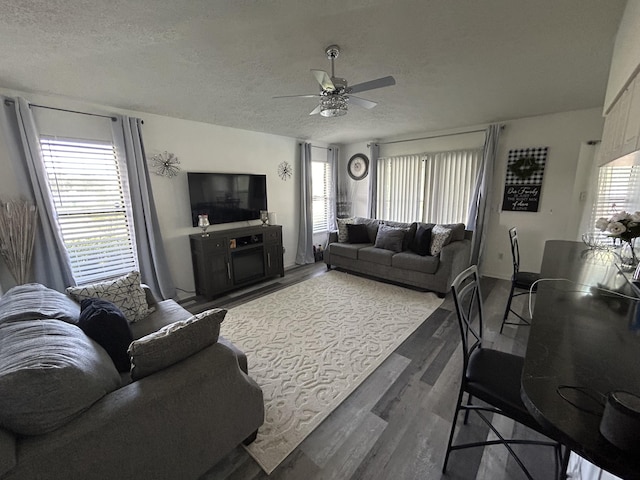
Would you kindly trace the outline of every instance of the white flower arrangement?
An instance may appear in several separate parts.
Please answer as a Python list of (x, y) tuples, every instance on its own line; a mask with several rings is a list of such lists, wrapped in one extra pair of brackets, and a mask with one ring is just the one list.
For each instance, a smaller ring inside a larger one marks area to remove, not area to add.
[(597, 220), (595, 225), (599, 230), (608, 232), (610, 237), (617, 238), (628, 243), (632, 243), (632, 240), (640, 236), (640, 210), (632, 214), (624, 211), (621, 211), (616, 213), (609, 218), (602, 217)]

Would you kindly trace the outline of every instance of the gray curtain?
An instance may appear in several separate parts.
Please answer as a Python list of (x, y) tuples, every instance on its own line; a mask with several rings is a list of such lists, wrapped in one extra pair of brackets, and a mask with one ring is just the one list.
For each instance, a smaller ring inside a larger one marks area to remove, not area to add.
[(491, 198), (493, 174), (499, 139), (502, 126), (498, 124), (493, 124), (486, 129), (482, 163), (478, 173), (474, 194), (471, 201), (467, 223), (467, 228), (474, 231), (471, 252), (471, 263), (477, 265), (480, 259), (484, 246), (486, 233), (485, 229), (488, 218), (488, 210), (491, 203)]
[(124, 155), (127, 168), (133, 215), (138, 260), (142, 281), (150, 287), (156, 297), (164, 299), (175, 297), (176, 291), (167, 262), (151, 187), (141, 129), (142, 120), (125, 116), (117, 116), (117, 121), (112, 122), (114, 144), (119, 155)]
[(332, 145), (328, 148), (327, 157), (328, 163), (331, 165), (332, 183), (331, 187), (332, 191), (332, 197), (329, 215), (330, 215), (329, 222), (331, 226), (331, 230), (337, 230), (337, 211), (338, 181), (339, 159), (339, 147)]
[(371, 142), (370, 146), (369, 165), (369, 183), (368, 206), (368, 216), (373, 219), (377, 218), (377, 167), (380, 147), (378, 143)]
[(311, 143), (300, 143), (300, 150), (300, 202), (299, 231), (297, 250), (295, 262), (301, 265), (315, 263), (313, 251), (313, 230), (312, 207), (312, 181), (311, 177), (312, 173), (311, 160)]
[(34, 246), (32, 281), (62, 292), (69, 286), (75, 285), (70, 266), (69, 258), (57, 225), (55, 212), (46, 178), (46, 173), (41, 158), (39, 136), (29, 104), (24, 98), (11, 99), (1, 96), (3, 104), (0, 125), (5, 135), (8, 154), (16, 176), (17, 188), (22, 197), (35, 203), (38, 211), (39, 223)]

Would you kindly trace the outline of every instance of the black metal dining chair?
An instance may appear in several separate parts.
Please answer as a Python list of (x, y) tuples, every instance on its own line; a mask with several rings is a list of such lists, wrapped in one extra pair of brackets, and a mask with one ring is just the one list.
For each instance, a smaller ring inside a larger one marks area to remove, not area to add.
[[(513, 262), (513, 272), (511, 280), (511, 287), (500, 331), (501, 335), (505, 325), (513, 325), (526, 326), (530, 325), (530, 320), (524, 317), (512, 309), (512, 302), (513, 298), (521, 295), (526, 295), (537, 291), (537, 282), (540, 278), (540, 274), (535, 272), (520, 271), (520, 256), (517, 229), (513, 226), (509, 231), (510, 244)], [(519, 319), (514, 321), (509, 320), (510, 312)]]
[[(445, 473), (451, 452), (455, 450), (492, 445), (503, 444), (529, 480), (533, 478), (511, 446), (515, 444), (526, 444), (553, 447), (555, 451), (555, 469), (557, 478), (561, 478), (562, 451), (560, 443), (552, 440), (506, 439), (491, 422), (492, 415), (497, 414), (507, 417), (546, 436), (547, 434), (531, 415), (523, 403), (520, 396), (521, 380), (524, 358), (513, 354), (483, 347), (483, 308), (477, 267), (473, 265), (457, 276), (452, 285), (452, 293), (457, 314), (462, 342), (463, 363), (462, 378), (443, 466), (443, 473)], [(466, 425), (470, 413), (475, 412), (495, 435), (497, 439), (452, 445), (458, 416), (464, 410), (464, 424)], [(468, 395), (466, 404), (462, 401), (464, 393)], [(473, 404), (474, 399), (481, 400), (480, 404)]]

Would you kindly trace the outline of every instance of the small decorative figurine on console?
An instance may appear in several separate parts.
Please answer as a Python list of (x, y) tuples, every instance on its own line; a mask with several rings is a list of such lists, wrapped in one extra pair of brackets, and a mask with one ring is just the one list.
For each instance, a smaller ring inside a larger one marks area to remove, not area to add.
[(202, 230), (202, 236), (204, 237), (208, 237), (209, 235), (206, 231), (210, 224), (208, 219), (208, 215), (206, 214), (200, 214), (202, 215), (198, 215), (198, 225)]

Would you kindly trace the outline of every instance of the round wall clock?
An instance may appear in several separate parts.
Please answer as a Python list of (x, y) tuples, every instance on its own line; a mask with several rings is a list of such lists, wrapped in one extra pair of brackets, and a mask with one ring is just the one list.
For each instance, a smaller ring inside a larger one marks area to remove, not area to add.
[(350, 177), (354, 180), (361, 180), (367, 176), (368, 172), (369, 164), (369, 160), (366, 155), (358, 153), (352, 156), (349, 161), (347, 166), (347, 170)]
[(278, 165), (278, 174), (280, 178), (284, 181), (291, 177), (292, 173), (292, 167), (288, 162), (284, 161)]

